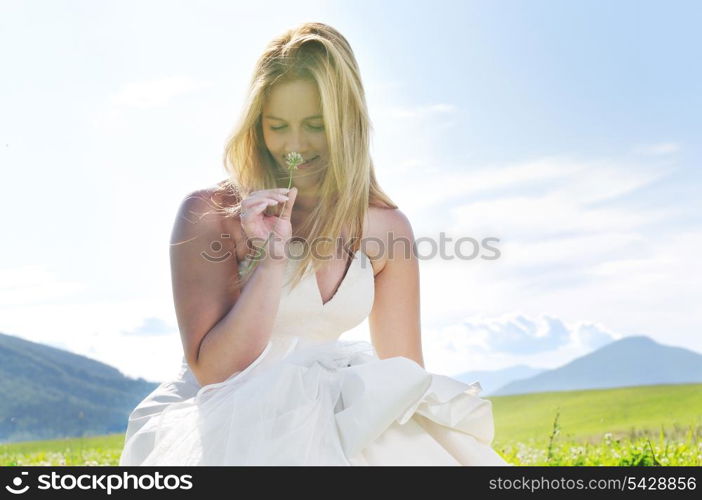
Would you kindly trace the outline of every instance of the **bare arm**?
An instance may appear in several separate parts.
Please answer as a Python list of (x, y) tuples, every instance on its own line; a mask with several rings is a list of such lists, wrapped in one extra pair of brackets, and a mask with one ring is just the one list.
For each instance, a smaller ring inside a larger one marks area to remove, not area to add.
[[(226, 291), (233, 274), (237, 272), (238, 262), (232, 235), (227, 238), (220, 214), (201, 215), (212, 208), (204, 191), (198, 191), (187, 197), (181, 204), (171, 237), (170, 257), (174, 302), (186, 360), (201, 386), (222, 381), (246, 367), (260, 355), (269, 340), (279, 304), (287, 259), (283, 256), (263, 259), (241, 289), (234, 293)], [(211, 246), (213, 242), (219, 242), (224, 246), (215, 254)], [(218, 259), (228, 254), (232, 255), (222, 260)]]
[(375, 277), (375, 296), (373, 306), (369, 316), (369, 325), (372, 342), (376, 351), (381, 359), (398, 356), (406, 357), (417, 362), (420, 366), (424, 367), (421, 343), (419, 272), (418, 260), (412, 249), (414, 237), (411, 225), (406, 216), (398, 209), (383, 210), (382, 220), (383, 232), (386, 252), (390, 252), (391, 239), (396, 241), (382, 269)]

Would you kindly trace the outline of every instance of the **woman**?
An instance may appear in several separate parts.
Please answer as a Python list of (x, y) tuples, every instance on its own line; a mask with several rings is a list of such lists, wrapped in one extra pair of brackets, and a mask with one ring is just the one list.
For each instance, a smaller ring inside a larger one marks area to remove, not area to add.
[[(494, 428), (490, 401), (479, 398), (480, 384), (469, 384), (424, 370), (420, 340), (419, 275), (410, 222), (378, 186), (369, 152), (370, 126), (358, 66), (347, 40), (333, 28), (320, 23), (306, 23), (273, 40), (258, 61), (242, 117), (226, 147), (225, 164), (230, 177), (213, 188), (197, 191), (183, 201), (173, 230), (171, 252), (174, 300), (184, 351), (181, 373), (149, 394), (131, 413), (120, 465), (509, 465), (491, 447)], [(341, 341), (339, 335), (361, 323), (368, 317), (372, 343)], [(299, 154), (305, 162), (300, 165), (290, 164)]]

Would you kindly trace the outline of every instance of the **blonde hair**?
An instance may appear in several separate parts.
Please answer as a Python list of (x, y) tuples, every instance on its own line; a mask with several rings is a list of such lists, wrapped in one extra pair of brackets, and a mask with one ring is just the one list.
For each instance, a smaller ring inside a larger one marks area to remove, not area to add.
[[(319, 189), (320, 202), (312, 211), (300, 231), (322, 256), (331, 256), (335, 242), (346, 228), (350, 250), (354, 253), (360, 248), (364, 222), (369, 205), (398, 208), (378, 185), (370, 152), (370, 135), (372, 130), (357, 62), (348, 41), (335, 29), (323, 23), (309, 22), (287, 30), (269, 43), (255, 65), (248, 92), (240, 117), (227, 141), (223, 160), (228, 179), (218, 184), (218, 191), (227, 192), (232, 205), (219, 207), (229, 216), (239, 216), (241, 200), (254, 191), (288, 186), (288, 176), (281, 174), (264, 143), (261, 119), (265, 100), (275, 84), (298, 79), (305, 79), (315, 82), (320, 96), (330, 159), (321, 177)], [(293, 286), (299, 284), (309, 266), (315, 272), (323, 265), (307, 251), (293, 275)], [(276, 215), (280, 206), (267, 207)], [(233, 286), (239, 287), (243, 281), (238, 279)]]

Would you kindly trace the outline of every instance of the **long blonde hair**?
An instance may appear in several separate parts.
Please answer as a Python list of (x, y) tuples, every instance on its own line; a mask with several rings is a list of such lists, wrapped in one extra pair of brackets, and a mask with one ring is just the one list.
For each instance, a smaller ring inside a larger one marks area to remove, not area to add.
[[(288, 177), (280, 174), (264, 142), (261, 119), (264, 102), (274, 84), (299, 79), (307, 79), (315, 82), (320, 95), (329, 153), (329, 162), (322, 175), (319, 188), (320, 201), (302, 226), (300, 231), (323, 257), (331, 256), (343, 229), (347, 230), (347, 244), (353, 254), (360, 248), (364, 222), (370, 205), (398, 208), (378, 185), (370, 152), (370, 135), (372, 130), (359, 69), (353, 52), (348, 42), (337, 30), (323, 23), (309, 22), (287, 30), (269, 43), (255, 65), (247, 96), (238, 121), (227, 141), (223, 161), (229, 179), (218, 183), (218, 190), (229, 193), (233, 205), (221, 207), (228, 216), (239, 216), (241, 199), (254, 191), (288, 186)], [(309, 266), (316, 272), (322, 265), (312, 253), (306, 252), (293, 276), (293, 286), (299, 284)], [(267, 209), (276, 214), (280, 207), (274, 206)], [(236, 279), (234, 286), (239, 287), (244, 280)]]

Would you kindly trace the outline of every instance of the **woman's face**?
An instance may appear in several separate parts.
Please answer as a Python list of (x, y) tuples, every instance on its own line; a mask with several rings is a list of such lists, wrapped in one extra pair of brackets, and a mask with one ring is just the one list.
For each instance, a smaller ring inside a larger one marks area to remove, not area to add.
[(278, 165), (285, 173), (289, 172), (285, 158), (287, 153), (295, 151), (301, 154), (305, 161), (313, 160), (310, 165), (292, 171), (294, 185), (301, 187), (316, 184), (323, 166), (327, 164), (328, 156), (327, 140), (324, 128), (320, 98), (316, 85), (313, 81), (300, 79), (287, 82), (279, 83), (272, 87), (263, 107), (262, 125), (265, 144)]

